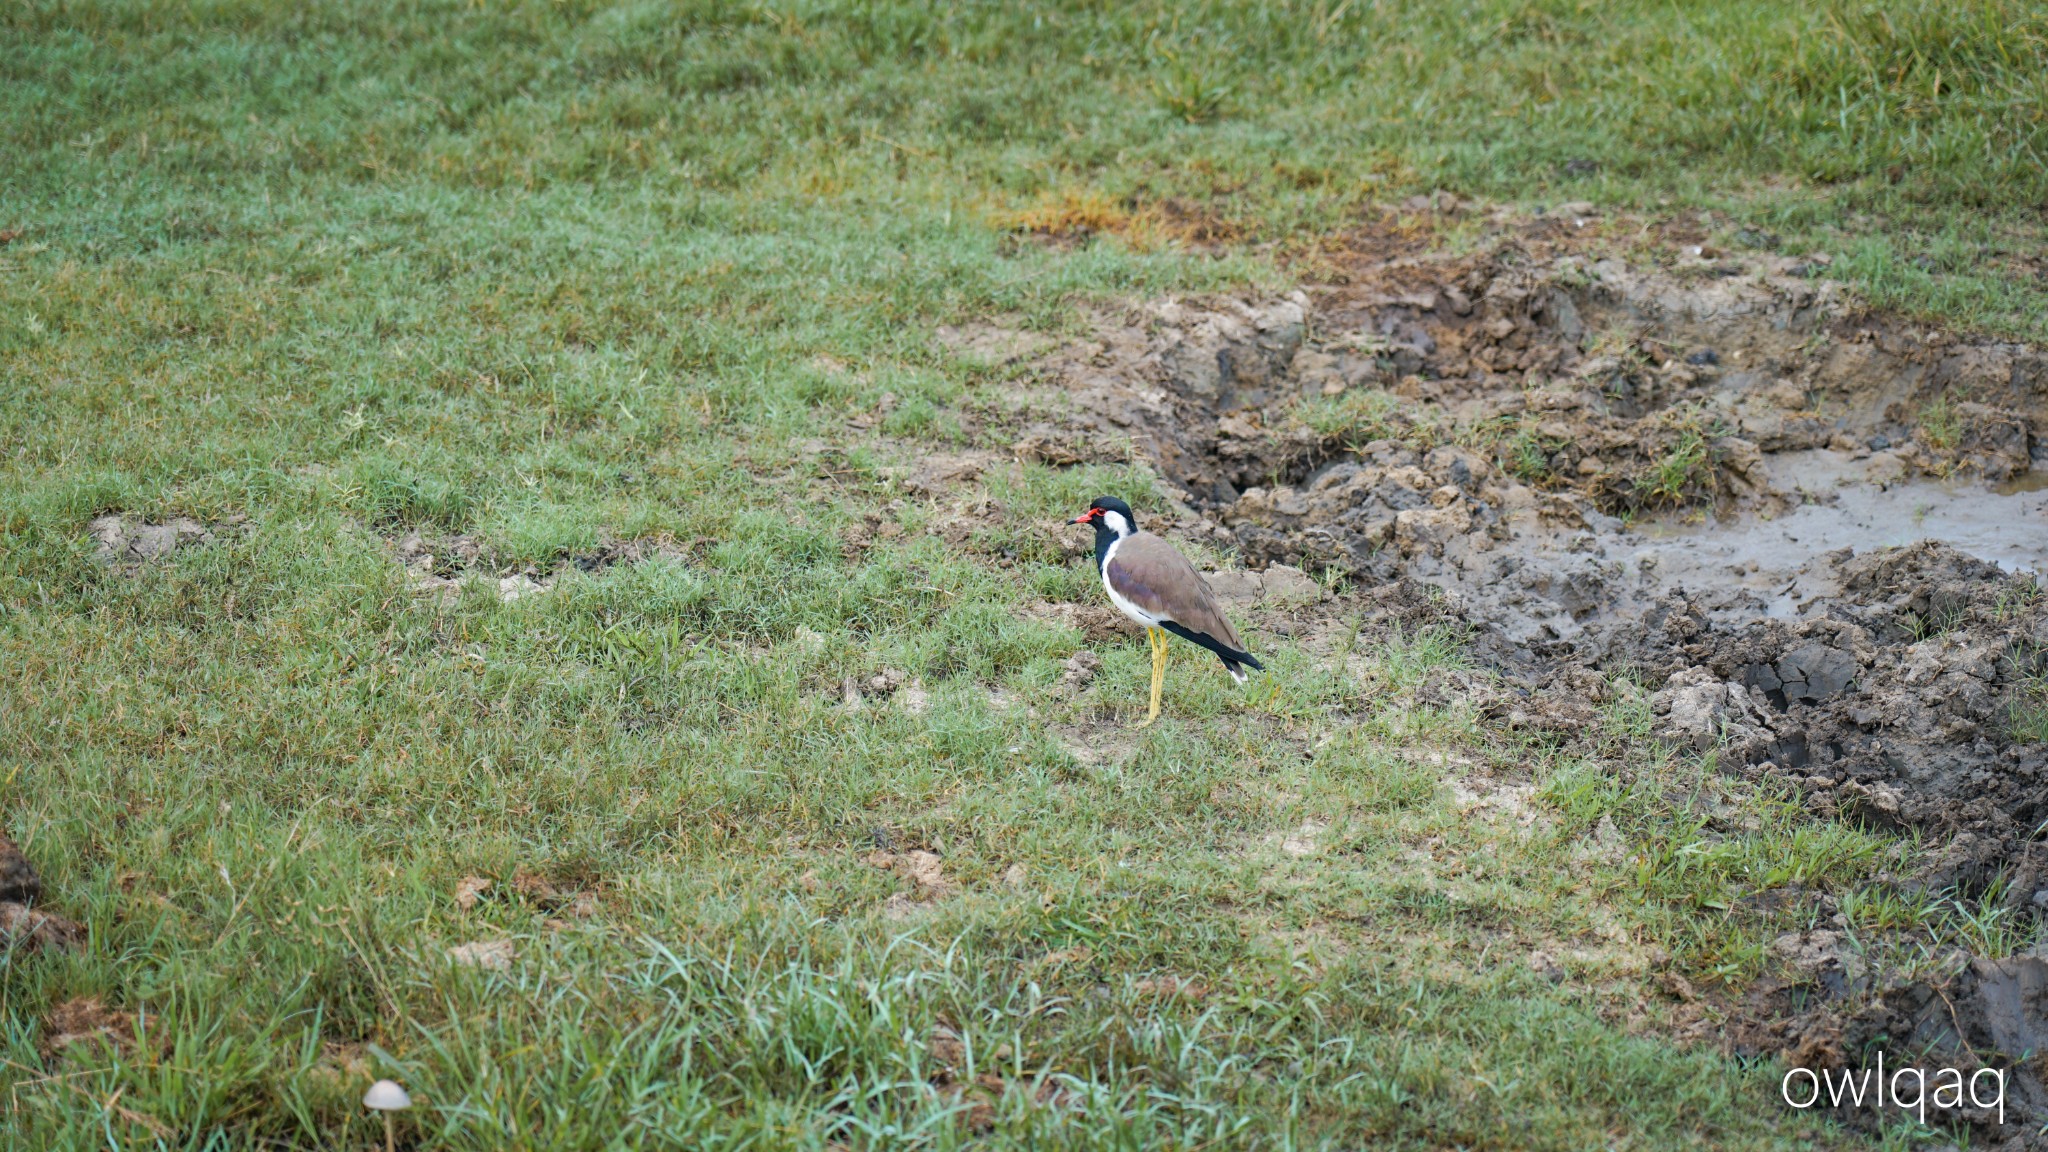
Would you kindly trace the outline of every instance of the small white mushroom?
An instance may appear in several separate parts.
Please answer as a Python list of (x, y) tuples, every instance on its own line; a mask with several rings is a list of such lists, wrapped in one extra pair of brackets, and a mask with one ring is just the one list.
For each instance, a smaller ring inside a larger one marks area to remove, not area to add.
[(363, 1103), (365, 1107), (382, 1113), (386, 1137), (387, 1152), (394, 1152), (395, 1143), (391, 1113), (411, 1107), (411, 1099), (406, 1090), (394, 1081), (383, 1079), (372, 1084), (363, 1097)]

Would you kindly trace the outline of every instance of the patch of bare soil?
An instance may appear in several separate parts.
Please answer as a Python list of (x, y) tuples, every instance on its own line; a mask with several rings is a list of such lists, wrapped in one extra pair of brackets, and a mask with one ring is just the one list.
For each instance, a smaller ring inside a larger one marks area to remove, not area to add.
[(924, 850), (911, 850), (899, 853), (877, 850), (864, 857), (864, 862), (873, 867), (890, 871), (911, 885), (910, 891), (894, 893), (885, 903), (882, 910), (889, 919), (906, 919), (929, 905), (952, 895), (958, 891), (959, 885), (944, 873), (942, 858), (935, 853)]
[(598, 572), (617, 564), (636, 563), (654, 556), (688, 557), (690, 549), (664, 536), (607, 542), (594, 549), (565, 557), (548, 567), (530, 564), (507, 570), (494, 563), (485, 544), (474, 536), (461, 534), (428, 536), (416, 531), (392, 542), (393, 556), (405, 571), (409, 586), (417, 592), (457, 597), (467, 584), (480, 583), (493, 589), (500, 600), (507, 602), (549, 590), (560, 577), (574, 571)]
[[(1090, 336), (1037, 360), (1037, 383), (1009, 418), (1015, 458), (1057, 465), (1138, 457), (1151, 463), (1173, 507), (1154, 519), (1165, 532), (1241, 557), (1260, 586), (1289, 569), (1346, 575), (1356, 590), (1327, 611), (1394, 621), (1461, 621), (1503, 682), (1438, 672), (1417, 693), (1426, 700), (1469, 698), (1490, 716), (1569, 737), (1592, 720), (1608, 675), (1631, 673), (1652, 689), (1660, 734), (1801, 793), (1812, 807), (1921, 831), (1929, 847), (1908, 887), (1950, 893), (2025, 922), (2048, 915), (2048, 727), (2048, 605), (2032, 575), (2048, 569), (2048, 351), (1964, 337), (1864, 312), (1826, 278), (1827, 255), (1717, 250), (1704, 223), (1604, 220), (1584, 204), (1548, 217), (1465, 219), (1455, 247), (1439, 240), (1444, 205), (1387, 217), (1302, 258), (1317, 280), (1285, 295), (1154, 300), (1099, 310)], [(2033, 1078), (2019, 1104), (2048, 1120), (2037, 1064), (2015, 1064), (2048, 1021), (2030, 960), (1964, 959), (1947, 982), (1865, 980), (1828, 1013), (1884, 1012), (1885, 1035), (1969, 1050)], [(1802, 1013), (1765, 995), (1730, 1034), (1789, 1026)], [(1898, 1006), (1938, 1001), (1950, 1021), (1939, 1035)], [(1822, 1049), (1785, 1042), (1769, 1049), (1803, 1061)], [(1786, 987), (1827, 990), (1811, 973)]]
[(43, 1036), (39, 1047), (46, 1060), (52, 1060), (69, 1051), (83, 1046), (108, 1048), (123, 1051), (133, 1047), (138, 1030), (135, 1018), (108, 1007), (95, 997), (79, 997), (59, 1003), (48, 1011), (43, 1022)]
[(1015, 328), (985, 323), (972, 323), (959, 327), (943, 326), (936, 332), (939, 342), (959, 355), (995, 366), (1007, 366), (1048, 351), (1055, 343), (1049, 337)]
[(157, 523), (132, 515), (110, 513), (93, 519), (86, 527), (96, 542), (99, 559), (110, 567), (132, 574), (144, 563), (165, 558), (180, 549), (213, 543), (220, 536), (241, 527), (242, 519), (237, 516), (211, 525), (188, 517), (174, 517)]

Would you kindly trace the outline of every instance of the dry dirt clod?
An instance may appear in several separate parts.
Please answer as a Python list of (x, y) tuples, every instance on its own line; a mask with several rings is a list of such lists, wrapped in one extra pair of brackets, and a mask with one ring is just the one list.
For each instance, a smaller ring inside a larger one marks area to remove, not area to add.
[(1090, 604), (1027, 602), (1016, 610), (1024, 618), (1078, 630), (1089, 644), (1100, 644), (1129, 639), (1139, 635), (1138, 627), (1111, 606), (1104, 604)]
[(89, 522), (88, 529), (97, 542), (100, 559), (106, 564), (131, 566), (165, 557), (180, 548), (210, 543), (215, 539), (215, 532), (209, 526), (189, 517), (177, 517), (161, 522), (149, 522), (141, 518), (109, 513)]
[(1054, 969), (1066, 966), (1086, 964), (1093, 956), (1093, 950), (1085, 945), (1076, 945), (1072, 947), (1051, 951), (1038, 961), (1037, 966), (1044, 969)]
[(1278, 608), (1296, 608), (1309, 606), (1323, 600), (1325, 593), (1321, 585), (1298, 568), (1283, 564), (1275, 564), (1266, 569), (1261, 578), (1262, 597), (1265, 603)]
[(321, 1055), (309, 1071), (328, 1083), (333, 1088), (343, 1090), (368, 1084), (373, 1079), (372, 1068), (366, 1045), (359, 1041), (323, 1040), (321, 1046)]
[(871, 866), (891, 871), (912, 885), (911, 891), (892, 894), (882, 906), (884, 917), (897, 921), (912, 916), (956, 892), (959, 886), (943, 873), (941, 858), (937, 854), (922, 850), (913, 850), (900, 853), (878, 850), (864, 856), (863, 861)]
[(41, 880), (32, 865), (12, 839), (0, 832), (0, 903), (32, 904), (39, 898), (42, 892)]
[(549, 880), (526, 869), (516, 869), (511, 885), (512, 891), (529, 902), (543, 908), (552, 908), (564, 901), (563, 893)]
[(919, 715), (926, 711), (929, 706), (929, 693), (918, 679), (903, 687), (894, 698), (896, 703), (905, 711), (912, 715)]
[(1603, 815), (1586, 840), (1584, 847), (1586, 854), (1607, 863), (1619, 865), (1625, 857), (1626, 841), (1609, 815)]
[(1866, 965), (1845, 934), (1827, 930), (1814, 930), (1805, 932), (1783, 934), (1772, 941), (1771, 952), (1790, 968), (1802, 975), (1824, 984), (1832, 981), (1852, 985), (1861, 979)]
[(1264, 593), (1262, 573), (1246, 570), (1226, 569), (1203, 573), (1203, 578), (1220, 602), (1228, 609), (1242, 610), (1258, 603)]
[(78, 997), (60, 1003), (49, 1009), (43, 1020), (43, 1035), (39, 1048), (45, 1059), (53, 1059), (72, 1048), (85, 1045), (102, 1046), (123, 1052), (134, 1045), (136, 1021), (108, 1007), (98, 997)]
[(584, 919), (595, 916), (599, 909), (599, 898), (595, 892), (582, 889), (566, 889), (531, 871), (521, 868), (516, 871), (510, 885), (511, 891), (533, 907), (545, 912), (560, 913), (571, 918)]
[(1312, 818), (1304, 821), (1296, 831), (1282, 840), (1281, 847), (1282, 853), (1291, 857), (1300, 858), (1314, 855), (1318, 849), (1318, 837), (1329, 828), (1328, 821)]
[(894, 668), (885, 668), (867, 681), (866, 688), (871, 692), (884, 695), (892, 693), (909, 680), (907, 673)]
[(943, 494), (952, 486), (976, 479), (985, 469), (990, 460), (980, 455), (936, 455), (924, 457), (902, 482), (904, 490), (917, 495), (934, 496)]
[(516, 953), (515, 943), (510, 938), (475, 942), (449, 948), (447, 958), (456, 965), (496, 972), (509, 972)]
[(544, 590), (546, 587), (525, 574), (514, 574), (499, 579), (497, 583), (497, 591), (500, 601), (511, 602)]
[(936, 854), (922, 849), (898, 853), (879, 851), (869, 853), (863, 860), (872, 866), (889, 870), (913, 884), (922, 898), (949, 895), (957, 886), (943, 874), (942, 859)]
[(1143, 978), (1133, 983), (1133, 990), (1143, 995), (1154, 995), (1169, 999), (1183, 998), (1191, 1000), (1203, 1000), (1210, 994), (1210, 987), (1197, 979), (1170, 974), (1157, 976)]
[(933, 1085), (968, 1104), (965, 1122), (970, 1131), (981, 1133), (992, 1129), (996, 1116), (995, 1105), (1007, 1087), (1006, 1082), (992, 1073), (984, 1072), (967, 1081), (969, 1049), (964, 1036), (949, 1023), (942, 1020), (932, 1026), (927, 1036), (926, 1053), (931, 1065), (929, 1079)]
[(933, 1025), (928, 1035), (927, 1054), (939, 1069), (941, 1075), (950, 1075), (954, 1070), (964, 1066), (967, 1061), (967, 1049), (964, 1039), (956, 1029), (943, 1022)]
[(82, 925), (56, 914), (18, 904), (0, 902), (0, 953), (16, 949), (31, 953), (40, 950), (74, 950), (85, 945), (88, 933)]
[(1083, 650), (1076, 653), (1066, 661), (1062, 675), (1062, 682), (1069, 690), (1078, 691), (1086, 688), (1100, 672), (1103, 666), (1100, 657), (1091, 651)]
[(493, 881), (485, 877), (469, 876), (459, 881), (454, 890), (454, 900), (461, 911), (472, 911), (478, 904), (484, 893), (493, 886)]
[(1542, 950), (1531, 951), (1527, 959), (1529, 968), (1550, 982), (1557, 983), (1565, 979), (1567, 974), (1564, 968), (1558, 964), (1549, 952)]

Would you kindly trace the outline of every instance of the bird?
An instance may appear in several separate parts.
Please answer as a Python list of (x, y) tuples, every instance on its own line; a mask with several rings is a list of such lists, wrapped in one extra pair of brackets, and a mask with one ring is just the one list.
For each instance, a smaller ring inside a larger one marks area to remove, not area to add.
[(1094, 526), (1098, 569), (1110, 602), (1123, 614), (1146, 628), (1153, 659), (1149, 712), (1138, 728), (1150, 726), (1159, 717), (1169, 632), (1215, 653), (1236, 682), (1246, 682), (1245, 667), (1264, 671), (1264, 665), (1247, 651), (1207, 582), (1178, 550), (1162, 537), (1140, 530), (1129, 504), (1115, 496), (1101, 496), (1092, 501), (1087, 511), (1072, 521)]

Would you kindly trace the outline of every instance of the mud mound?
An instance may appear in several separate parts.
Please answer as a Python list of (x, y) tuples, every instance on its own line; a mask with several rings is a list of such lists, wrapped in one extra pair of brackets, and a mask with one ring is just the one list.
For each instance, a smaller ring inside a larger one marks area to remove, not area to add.
[[(1815, 1102), (1836, 1119), (1854, 1128), (1870, 1130), (1920, 1116), (1917, 1106), (1879, 1105), (1870, 1084), (1881, 1066), (1887, 1077), (1918, 1067), (1930, 1084), (1941, 1081), (1944, 1069), (1954, 1069), (1964, 1081), (1977, 1076), (1982, 1095), (1924, 1093), (1926, 1124), (1967, 1127), (1984, 1146), (2019, 1151), (2048, 1147), (2038, 1130), (2048, 1118), (2048, 1089), (2032, 1066), (2048, 1046), (2048, 957), (2033, 955), (1994, 960), (1957, 958), (1954, 972), (1943, 980), (1899, 980), (1871, 989), (1842, 933), (1814, 931), (1780, 941), (1794, 960), (1795, 978), (1765, 980), (1751, 988), (1730, 1022), (1731, 1048), (1746, 1056), (1775, 1057), (1786, 1067), (1823, 1071), (1829, 1084), (1861, 1085), (1859, 1104)], [(2002, 1108), (1978, 1107), (1996, 1099)]]
[[(1574, 654), (1588, 628), (1632, 619), (1681, 586), (1734, 615), (1789, 611), (1780, 589), (1809, 573), (1815, 533), (1879, 543), (1930, 502), (1968, 511), (1952, 492), (1930, 496), (1909, 484), (1963, 479), (2014, 485), (1985, 532), (2048, 512), (2048, 497), (2026, 494), (2048, 412), (2048, 357), (2024, 345), (1963, 342), (1858, 316), (1808, 257), (1731, 257), (1691, 247), (1652, 264), (1624, 260), (1595, 235), (1561, 232), (1561, 222), (1500, 220), (1477, 254), (1432, 252), (1413, 222), (1366, 230), (1339, 262), (1343, 282), (1269, 298), (1165, 300), (1096, 315), (1092, 338), (1041, 360), (1037, 417), (1013, 446), (1018, 457), (1059, 465), (1142, 456), (1154, 465), (1193, 537), (1238, 552), (1248, 564), (1346, 570), (1375, 585), (1410, 576), (1462, 595), (1497, 659), (1526, 670)], [(1773, 541), (1723, 540), (1718, 554), (1660, 546), (1641, 533), (1689, 512), (1729, 525), (1816, 505), (1838, 506), (1835, 523)], [(1832, 490), (1850, 482), (1890, 501), (1844, 498)], [(2039, 544), (2011, 559), (2048, 562)]]
[(1719, 746), (1731, 762), (1794, 786), (1815, 808), (1938, 833), (1946, 846), (1924, 863), (1920, 884), (1981, 894), (1995, 878), (2007, 881), (2002, 900), (2017, 911), (2034, 908), (2034, 894), (2048, 888), (2048, 745), (2030, 738), (2025, 718), (2042, 705), (2043, 676), (2048, 673), (2048, 599), (2037, 584), (1936, 542), (1864, 555), (1831, 558), (1843, 592), (1815, 603), (1797, 620), (1712, 620), (1683, 597), (1674, 597), (1651, 612), (1632, 651), (1612, 650), (1663, 688), (1652, 698), (1662, 735), (1703, 750)]
[(1459, 443), (1494, 461), (1510, 481), (1545, 490), (1575, 489), (1612, 513), (1754, 495), (1752, 468), (1761, 454), (1834, 445), (1845, 451), (1893, 453), (1902, 471), (2006, 480), (2029, 471), (2036, 431), (2048, 417), (2048, 358), (2020, 344), (1957, 345), (1944, 336), (1861, 327), (1832, 285), (1792, 274), (1809, 267), (1797, 259), (1691, 261), (1670, 269), (1638, 268), (1598, 252), (1510, 236), (1480, 257), (1407, 256), (1352, 264), (1349, 285), (1267, 299), (1166, 300), (1096, 317), (1095, 337), (1044, 362), (1072, 403), (1065, 453), (1075, 459), (1112, 457), (1134, 442), (1191, 504), (1225, 520), (1268, 521), (1262, 508), (1233, 508), (1248, 489), (1264, 489), (1271, 504), (1319, 478), (1319, 468), (1380, 437), (1422, 449)]

